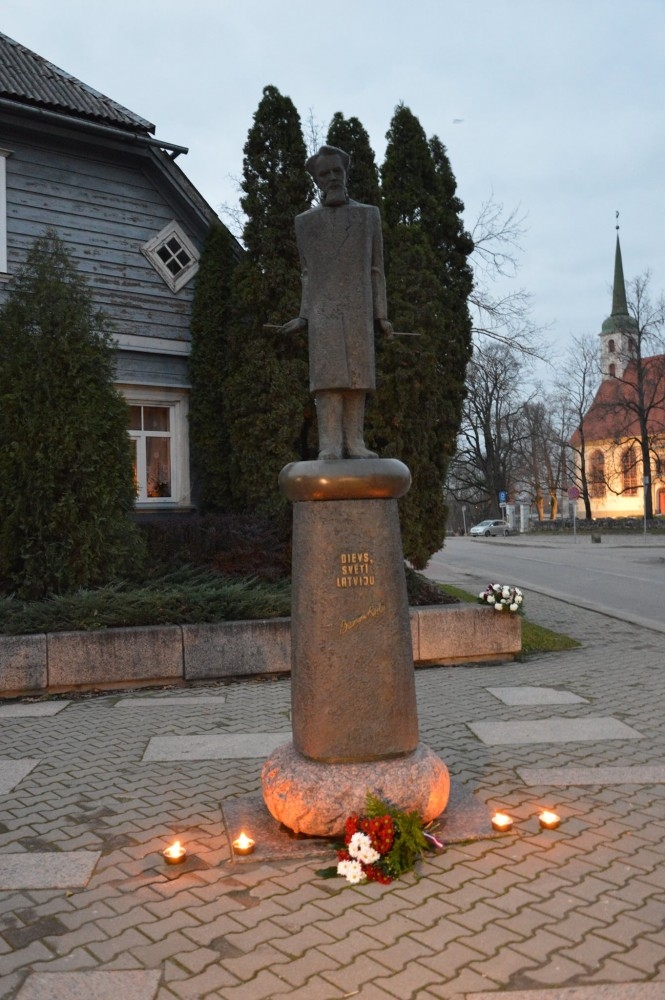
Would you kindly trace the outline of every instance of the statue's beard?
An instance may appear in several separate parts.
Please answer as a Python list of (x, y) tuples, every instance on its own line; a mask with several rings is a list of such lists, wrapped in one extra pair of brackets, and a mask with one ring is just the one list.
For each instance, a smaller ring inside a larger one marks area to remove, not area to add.
[(347, 203), (348, 199), (347, 193), (344, 184), (340, 182), (333, 182), (322, 195), (322, 200), (325, 205), (329, 207), (336, 207)]

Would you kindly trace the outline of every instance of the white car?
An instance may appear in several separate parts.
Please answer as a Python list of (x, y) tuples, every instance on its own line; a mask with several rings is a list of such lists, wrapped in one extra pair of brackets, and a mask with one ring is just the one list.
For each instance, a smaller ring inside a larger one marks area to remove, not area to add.
[(501, 519), (487, 519), (472, 527), (469, 532), (470, 536), (483, 536), (487, 537), (500, 535), (506, 538), (510, 533), (510, 527), (507, 522)]

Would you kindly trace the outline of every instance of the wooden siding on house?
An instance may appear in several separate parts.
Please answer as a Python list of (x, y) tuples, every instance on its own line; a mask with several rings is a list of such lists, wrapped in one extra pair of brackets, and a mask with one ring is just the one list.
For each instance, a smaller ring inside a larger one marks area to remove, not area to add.
[(160, 354), (142, 353), (122, 350), (116, 353), (116, 379), (118, 383), (153, 385), (180, 388), (186, 388), (190, 387), (186, 358), (170, 356)]
[(193, 280), (174, 294), (142, 253), (140, 248), (175, 218), (196, 246), (200, 246), (201, 236), (190, 229), (177, 206), (151, 176), (150, 155), (139, 149), (135, 155), (98, 144), (70, 143), (70, 147), (40, 129), (28, 133), (3, 130), (0, 137), (3, 146), (13, 152), (7, 160), (7, 238), (9, 274), (16, 272), (31, 244), (48, 227), (55, 228), (71, 252), (79, 270), (86, 276), (96, 304), (109, 316), (119, 336), (152, 337), (179, 343), (177, 353), (182, 353), (190, 341), (189, 322), (194, 285)]

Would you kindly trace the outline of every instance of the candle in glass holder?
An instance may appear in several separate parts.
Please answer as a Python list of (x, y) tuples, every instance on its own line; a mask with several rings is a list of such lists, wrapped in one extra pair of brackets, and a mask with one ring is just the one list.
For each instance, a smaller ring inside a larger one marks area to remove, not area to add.
[(186, 847), (178, 840), (162, 851), (165, 861), (169, 864), (179, 864), (185, 861), (187, 856)]
[(498, 812), (492, 816), (491, 823), (494, 830), (501, 832), (507, 832), (511, 830), (513, 825), (513, 818), (504, 813)]
[(549, 810), (544, 810), (538, 817), (541, 829), (547, 829), (551, 830), (555, 829), (560, 825), (561, 819), (559, 815)]
[(241, 832), (237, 839), (233, 841), (233, 851), (235, 855), (245, 856), (253, 853), (255, 846), (255, 841), (249, 837), (243, 832)]

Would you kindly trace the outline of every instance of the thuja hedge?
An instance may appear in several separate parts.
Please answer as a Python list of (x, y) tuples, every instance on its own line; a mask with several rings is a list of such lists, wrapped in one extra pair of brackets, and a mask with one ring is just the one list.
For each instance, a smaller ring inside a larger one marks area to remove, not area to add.
[(126, 403), (114, 386), (114, 351), (107, 320), (95, 310), (89, 289), (57, 234), (50, 230), (29, 248), (25, 265), (12, 282), (8, 298), (0, 312), (0, 588), (30, 600), (104, 583), (134, 568), (141, 548), (132, 521), (134, 490)]

